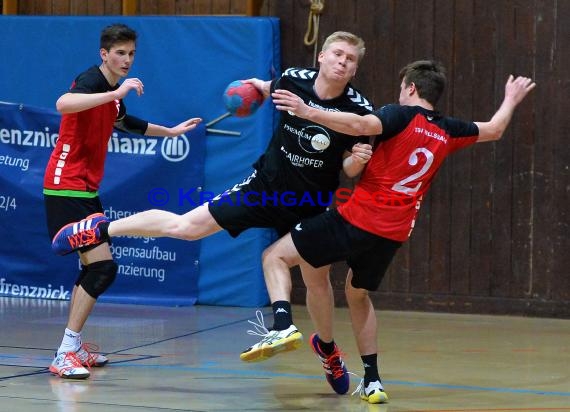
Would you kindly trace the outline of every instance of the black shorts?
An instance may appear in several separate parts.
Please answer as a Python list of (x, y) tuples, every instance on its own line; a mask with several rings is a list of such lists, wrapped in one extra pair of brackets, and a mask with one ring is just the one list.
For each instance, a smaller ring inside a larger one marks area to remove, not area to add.
[(319, 267), (345, 260), (353, 272), (352, 287), (361, 288), (371, 291), (377, 290), (396, 252), (402, 243), (367, 232), (351, 224), (340, 215), (334, 208), (314, 218), (302, 220), (291, 232), (292, 239), (298, 252), (303, 259), (314, 267)]
[(233, 237), (237, 237), (242, 232), (251, 228), (271, 228), (276, 229), (280, 237), (289, 232), (293, 226), (303, 219), (318, 215), (326, 210), (326, 205), (321, 205), (316, 202), (302, 204), (289, 197), (293, 193), (282, 189), (277, 189), (275, 185), (259, 177), (255, 171), (252, 175), (239, 184), (217, 196), (208, 203), (209, 210), (216, 222)]
[[(104, 211), (99, 197), (89, 198), (78, 197), (58, 196), (48, 195), (44, 194), (44, 202), (46, 214), (48, 233), (51, 240), (62, 227), (69, 223), (78, 221), (85, 218), (90, 215), (96, 213), (103, 213)], [(82, 253), (91, 249), (99, 245), (92, 245), (79, 249)]]

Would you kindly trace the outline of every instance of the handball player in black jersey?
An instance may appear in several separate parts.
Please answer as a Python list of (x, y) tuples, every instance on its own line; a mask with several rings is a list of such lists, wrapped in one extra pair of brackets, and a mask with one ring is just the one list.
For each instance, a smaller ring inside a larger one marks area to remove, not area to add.
[[(284, 111), (267, 149), (255, 163), (251, 175), (209, 202), (181, 215), (162, 210), (149, 210), (110, 222), (104, 222), (87, 219), (79, 224), (71, 225), (54, 239), (53, 245), (55, 253), (67, 253), (86, 241), (94, 243), (117, 236), (169, 237), (188, 240), (197, 240), (225, 229), (234, 238), (248, 228), (275, 228), (280, 235), (287, 233), (302, 219), (322, 213), (339, 184), (339, 174), (342, 169), (351, 178), (361, 172), (372, 153), (367, 136), (355, 143), (355, 139)], [(275, 89), (285, 89), (297, 94), (309, 105), (327, 111), (341, 111), (364, 115), (371, 113), (372, 105), (350, 83), (365, 52), (364, 40), (349, 32), (336, 32), (327, 37), (318, 56), (319, 68), (288, 68), (280, 77), (270, 81), (248, 79), (266, 98)], [(322, 362), (328, 381), (337, 393), (347, 393), (349, 386), (349, 377), (337, 346), (332, 339), (333, 310), (334, 306), (332, 287), (329, 278), (329, 267), (314, 268), (309, 265), (301, 265), (301, 272), (308, 287), (307, 306), (317, 332), (310, 339), (311, 346)], [(272, 356), (277, 352), (295, 349), (302, 343), (302, 334), (294, 327), (282, 327), (292, 324), (290, 302), (274, 302), (273, 307), (276, 314), (271, 331), (261, 325), (262, 342), (245, 350), (239, 357), (245, 361), (259, 361)]]

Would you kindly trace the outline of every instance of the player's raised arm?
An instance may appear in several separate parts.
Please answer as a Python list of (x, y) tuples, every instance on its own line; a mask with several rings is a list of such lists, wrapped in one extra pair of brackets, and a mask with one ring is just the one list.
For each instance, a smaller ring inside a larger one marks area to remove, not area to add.
[(117, 90), (98, 93), (72, 93), (68, 92), (62, 95), (56, 102), (56, 109), (62, 114), (76, 113), (90, 109), (112, 101), (124, 98), (130, 90), (134, 90), (140, 97), (144, 92), (144, 84), (137, 78), (130, 78), (124, 80), (124, 81)]
[(304, 103), (301, 98), (287, 90), (278, 89), (272, 95), (273, 101), (277, 109), (289, 112), (301, 117), (323, 125), (338, 132), (355, 136), (371, 136), (381, 134), (382, 130), (382, 125), (380, 120), (377, 116), (370, 114), (362, 116), (353, 113), (339, 112), (330, 112), (310, 107)]
[(479, 129), (479, 137), (477, 142), (494, 141), (500, 139), (509, 124), (515, 109), (518, 105), (536, 85), (530, 78), (520, 76), (515, 79), (510, 75), (505, 86), (505, 96), (501, 105), (489, 122), (475, 122)]

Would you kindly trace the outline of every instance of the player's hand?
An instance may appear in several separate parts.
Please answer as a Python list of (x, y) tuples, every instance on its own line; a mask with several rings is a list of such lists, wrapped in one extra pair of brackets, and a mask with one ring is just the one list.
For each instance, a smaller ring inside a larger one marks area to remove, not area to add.
[(126, 78), (122, 83), (116, 91), (120, 99), (124, 98), (130, 90), (136, 91), (137, 95), (140, 96), (144, 93), (144, 86), (141, 80), (137, 78)]
[(202, 120), (202, 118), (191, 118), (169, 129), (169, 137), (173, 137), (178, 136), (191, 130), (195, 128)]
[(512, 101), (515, 106), (522, 101), (530, 91), (534, 89), (537, 84), (530, 78), (519, 76), (515, 79), (511, 74), (507, 81), (505, 88), (505, 99), (508, 99)]
[(371, 159), (373, 152), (371, 144), (360, 143), (356, 143), (352, 148), (351, 156), (354, 162), (361, 164), (365, 164)]
[(296, 115), (300, 117), (305, 118), (309, 109), (309, 108), (300, 97), (293, 93), (287, 90), (282, 89), (278, 89), (272, 94), (273, 102), (278, 110), (287, 111), (291, 114)]
[(251, 79), (242, 80), (243, 84), (244, 83), (252, 84), (263, 96), (265, 100), (269, 95), (269, 89), (270, 83), (269, 81), (265, 81), (257, 78), (249, 78)]

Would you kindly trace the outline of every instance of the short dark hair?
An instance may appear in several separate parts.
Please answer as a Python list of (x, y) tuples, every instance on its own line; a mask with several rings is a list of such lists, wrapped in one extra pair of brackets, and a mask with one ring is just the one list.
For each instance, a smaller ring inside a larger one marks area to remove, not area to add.
[(411, 63), (402, 68), (399, 75), (401, 81), (407, 86), (413, 82), (420, 98), (424, 99), (434, 106), (436, 105), (444, 91), (446, 83), (446, 74), (444, 66), (440, 62), (431, 60), (419, 60)]
[(132, 29), (124, 24), (114, 24), (106, 27), (102, 30), (100, 40), (100, 48), (104, 49), (109, 51), (113, 45), (130, 41), (136, 42), (137, 38), (137, 33)]

